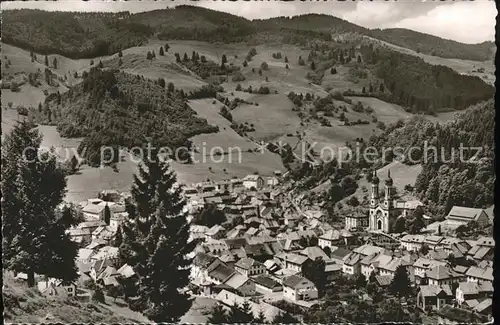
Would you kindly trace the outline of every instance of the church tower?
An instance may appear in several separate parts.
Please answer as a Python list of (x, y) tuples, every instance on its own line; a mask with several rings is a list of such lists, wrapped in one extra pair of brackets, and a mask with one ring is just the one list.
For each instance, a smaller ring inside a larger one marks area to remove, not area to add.
[(389, 210), (394, 207), (393, 206), (393, 195), (394, 191), (393, 186), (393, 181), (390, 175), (390, 170), (388, 170), (388, 177), (385, 182), (385, 192), (383, 205), (384, 209)]
[(372, 208), (372, 209), (377, 207), (379, 203), (379, 179), (376, 173), (376, 171), (373, 171), (373, 174), (371, 184), (371, 193), (370, 208)]

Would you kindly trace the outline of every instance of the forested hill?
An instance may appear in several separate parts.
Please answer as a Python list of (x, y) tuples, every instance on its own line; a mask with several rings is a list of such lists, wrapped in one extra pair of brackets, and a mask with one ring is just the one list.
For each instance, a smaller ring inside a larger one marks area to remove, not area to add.
[(306, 14), (290, 17), (279, 17), (252, 21), (257, 28), (267, 30), (292, 29), (322, 32), (355, 32), (363, 34), (367, 34), (370, 30), (337, 17), (323, 14)]
[[(444, 216), (454, 205), (484, 208), (494, 203), (494, 184), (496, 179), (494, 165), (494, 152), (495, 108), (493, 99), (471, 107), (459, 114), (455, 120), (446, 124), (435, 124), (422, 117), (415, 117), (405, 123), (400, 122), (387, 128), (382, 135), (370, 138), (369, 144), (378, 148), (413, 147), (420, 148), (420, 150), (414, 150), (412, 156), (413, 163), (421, 163), (423, 168), (416, 181), (414, 191), (420, 198), (428, 204), (436, 215)], [(423, 155), (426, 141), (428, 147), (433, 145), (437, 150), (437, 158), (430, 149), (427, 156)], [(461, 143), (464, 148), (481, 148), (481, 150), (464, 150), (464, 155), (460, 158), (459, 151)], [(455, 157), (451, 161), (453, 152), (455, 152)], [(402, 162), (411, 163), (408, 159)]]
[(165, 80), (156, 82), (122, 72), (92, 68), (89, 74), (85, 75), (83, 82), (63, 94), (53, 94), (48, 97), (44, 105), (40, 105), (37, 111), (33, 112), (36, 121), (45, 124), (56, 124), (62, 137), (85, 137), (80, 149), (86, 148), (84, 155), (90, 165), (99, 165), (100, 146), (109, 146), (130, 148), (136, 146), (140, 146), (150, 139), (158, 146), (165, 146), (174, 150), (181, 147), (190, 148), (189, 138), (202, 133), (210, 133), (219, 131), (217, 127), (209, 125), (206, 120), (199, 117), (186, 103), (186, 96), (182, 90), (176, 90), (172, 83), (165, 85)]
[(279, 34), (287, 31), (324, 33), (329, 36), (333, 33), (351, 32), (372, 37), (414, 50), (443, 57), (476, 60), (486, 60), (492, 57), (492, 42), (477, 44), (465, 44), (405, 29), (370, 30), (336, 17), (322, 14), (308, 14), (291, 17), (282, 17), (251, 21), (231, 14), (194, 6), (183, 5), (170, 9), (157, 10), (135, 14), (123, 13), (88, 13), (66, 12), (49, 12), (38, 10), (8, 10), (3, 12), (3, 42), (43, 54), (59, 54), (72, 58), (88, 58), (112, 54), (129, 47), (140, 45), (154, 35), (161, 39), (185, 39), (215, 42), (238, 42), (247, 40), (254, 35), (263, 31), (270, 33)]
[(495, 44), (489, 41), (477, 44), (466, 44), (406, 29), (397, 28), (391, 29), (375, 29), (368, 32), (368, 35), (386, 42), (413, 50), (420, 53), (447, 58), (454, 58), (478, 61), (485, 61), (493, 58)]
[(73, 59), (86, 58), (92, 58), (112, 54), (124, 49), (142, 44), (153, 34), (153, 30), (146, 25), (134, 23), (128, 19), (129, 13), (101, 13), (53, 12), (23, 9), (21, 10), (11, 10), (3, 11), (2, 20), (2, 42), (20, 47), (27, 50), (45, 54), (59, 54)]

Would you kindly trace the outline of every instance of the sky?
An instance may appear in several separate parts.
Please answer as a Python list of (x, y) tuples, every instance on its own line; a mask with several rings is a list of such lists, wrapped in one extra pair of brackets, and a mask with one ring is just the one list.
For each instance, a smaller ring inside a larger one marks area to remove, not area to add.
[(179, 4), (190, 4), (238, 15), (250, 19), (262, 19), (279, 16), (290, 16), (308, 13), (319, 13), (333, 15), (359, 25), (369, 28), (405, 28), (465, 43), (479, 43), (485, 41), (494, 41), (497, 10), (493, 0), (478, 0), (474, 1), (460, 0), (455, 1), (413, 0), (386, 1), (382, 0), (368, 1), (296, 1), (292, 2), (272, 1), (224, 1), (205, 0), (197, 1), (175, 0), (153, 1), (149, 0), (137, 1), (117, 1), (113, 2), (98, 0), (83, 1), (79, 0), (61, 0), (57, 1), (23, 1), (1, 2), (2, 9), (29, 8), (46, 10), (79, 11), (123, 11), (138, 12), (172, 7)]

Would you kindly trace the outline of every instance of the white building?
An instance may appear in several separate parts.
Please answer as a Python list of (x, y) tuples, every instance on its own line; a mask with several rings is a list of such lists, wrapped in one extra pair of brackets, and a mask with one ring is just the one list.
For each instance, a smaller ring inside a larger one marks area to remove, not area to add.
[(303, 277), (295, 275), (291, 275), (283, 279), (283, 294), (284, 298), (294, 301), (305, 300), (313, 300), (318, 298), (318, 291), (314, 284), (309, 280)]

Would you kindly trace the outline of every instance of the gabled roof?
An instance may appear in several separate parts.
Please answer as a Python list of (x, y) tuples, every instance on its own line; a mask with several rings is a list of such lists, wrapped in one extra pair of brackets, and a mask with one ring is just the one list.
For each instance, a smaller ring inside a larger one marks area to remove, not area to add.
[(234, 272), (231, 276), (224, 281), (224, 284), (234, 289), (237, 289), (244, 285), (248, 280), (249, 282), (249, 278), (237, 272)]
[(442, 294), (450, 297), (453, 296), (451, 289), (448, 285), (439, 286), (433, 285), (422, 285), (418, 288), (420, 288), (421, 295), (424, 297), (434, 297), (439, 295)]
[(377, 275), (376, 274), (375, 278), (377, 282), (380, 286), (387, 286), (391, 284), (393, 277), (394, 276), (388, 275), (383, 275), (385, 276)]
[(467, 270), (466, 275), (468, 276), (477, 278), (490, 281), (493, 281), (493, 268), (490, 267), (486, 268), (481, 268), (474, 266), (472, 266)]
[(255, 283), (265, 287), (271, 289), (278, 287), (281, 287), (281, 285), (273, 279), (267, 275), (260, 275), (251, 279), (255, 282)]
[(196, 255), (193, 260), (193, 264), (201, 268), (208, 268), (216, 259), (217, 261), (217, 257), (201, 252), (197, 254)]
[(276, 256), (279, 258), (290, 263), (301, 265), (307, 261), (308, 259), (308, 257), (302, 255), (291, 253), (283, 253)]
[(117, 270), (117, 271), (122, 277), (127, 278), (128, 278), (134, 275), (135, 273), (135, 272), (131, 266), (127, 264), (124, 264), (124, 265)]
[(492, 299), (488, 298), (487, 298), (474, 307), (474, 311), (480, 313), (491, 307), (492, 307)]
[(235, 265), (235, 267), (238, 267), (243, 269), (248, 270), (255, 266), (258, 267), (263, 266), (265, 265), (251, 258), (242, 258), (244, 259), (240, 259)]
[(223, 283), (235, 272), (234, 270), (224, 264), (221, 263), (211, 270), (208, 274), (210, 277), (215, 279)]
[(306, 256), (310, 259), (314, 261), (318, 257), (324, 260), (325, 261), (329, 258), (320, 247), (316, 246), (312, 246), (314, 247), (308, 247), (299, 252), (299, 254)]
[(342, 247), (340, 247), (331, 250), (330, 257), (334, 259), (342, 259), (344, 258), (351, 253), (352, 253), (351, 251), (347, 249)]
[(360, 262), (363, 256), (358, 253), (352, 252), (351, 254), (347, 255), (344, 259), (343, 263), (346, 265), (350, 265), (348, 266), (354, 265)]
[(479, 216), (481, 212), (485, 212), (484, 211), (483, 209), (464, 207), (458, 206), (454, 206), (450, 211), (447, 217), (445, 218), (450, 219), (456, 219), (475, 220)]
[(295, 275), (290, 275), (292, 276), (285, 277), (283, 280), (283, 286), (289, 287), (295, 289), (299, 284), (303, 284), (311, 286), (311, 285), (314, 286), (314, 284), (309, 280), (303, 277)]
[(442, 280), (459, 277), (461, 275), (455, 272), (449, 267), (447, 266), (438, 265), (425, 272), (426, 277), (437, 280)]
[(255, 175), (251, 174), (253, 175), (248, 175), (243, 178), (243, 181), (256, 181), (260, 178), (262, 178), (262, 177), (258, 175)]
[(375, 253), (379, 253), (384, 251), (384, 248), (381, 247), (368, 244), (365, 244), (361, 246), (354, 249), (353, 252), (358, 253), (364, 256), (370, 255)]

